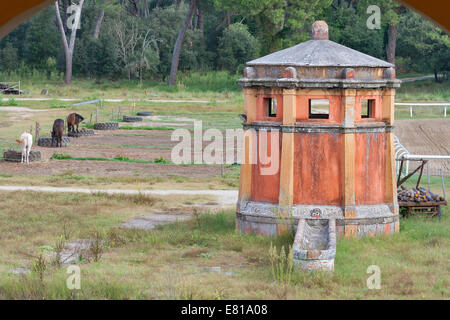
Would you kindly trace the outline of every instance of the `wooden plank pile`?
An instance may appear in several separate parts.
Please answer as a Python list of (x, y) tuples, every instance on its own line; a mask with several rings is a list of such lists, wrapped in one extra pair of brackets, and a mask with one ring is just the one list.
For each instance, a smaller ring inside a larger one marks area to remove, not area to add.
[(0, 81), (0, 92), (4, 93), (5, 94), (15, 94), (17, 95), (25, 93), (23, 91), (18, 89), (18, 88), (13, 87), (6, 83), (1, 83)]

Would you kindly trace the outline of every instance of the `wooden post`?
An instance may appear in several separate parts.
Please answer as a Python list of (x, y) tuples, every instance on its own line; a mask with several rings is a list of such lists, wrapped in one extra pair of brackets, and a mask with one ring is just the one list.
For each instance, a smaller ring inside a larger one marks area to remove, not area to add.
[(98, 123), (98, 105), (96, 108), (96, 115), (95, 122)]
[(91, 112), (90, 117), (89, 125), (90, 124), (92, 123), (92, 116), (93, 116)]
[(35, 143), (39, 140), (40, 132), (40, 123), (38, 122), (36, 122), (35, 135)]

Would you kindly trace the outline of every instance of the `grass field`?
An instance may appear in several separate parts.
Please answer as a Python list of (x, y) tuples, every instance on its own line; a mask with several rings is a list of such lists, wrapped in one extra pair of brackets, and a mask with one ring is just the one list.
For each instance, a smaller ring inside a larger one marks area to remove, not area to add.
[[(187, 221), (164, 226), (148, 232), (119, 229), (120, 223), (133, 216), (167, 209), (167, 198), (156, 198), (144, 196), (121, 196), (62, 194), (54, 195), (44, 194), (0, 193), (0, 244), (3, 249), (0, 255), (0, 297), (4, 299), (294, 299), (441, 299), (449, 298), (449, 257), (448, 252), (450, 228), (449, 211), (445, 210), (443, 219), (401, 219), (401, 232), (391, 237), (357, 240), (343, 239), (338, 242), (335, 274), (305, 274), (295, 271), (289, 274), (291, 279), (281, 280), (280, 275), (272, 271), (273, 254), (268, 253), (272, 244), (279, 250), (292, 244), (292, 235), (274, 238), (251, 235), (243, 236), (235, 231), (234, 211), (227, 211), (213, 215), (206, 213)], [(8, 269), (22, 267), (32, 269), (42, 249), (51, 251), (63, 233), (67, 241), (101, 235), (103, 250), (97, 262), (87, 256), (78, 263), (81, 268), (81, 290), (70, 291), (66, 287), (66, 267), (57, 265), (50, 257), (46, 259), (42, 283), (37, 270), (25, 275), (7, 274)], [(378, 265), (382, 273), (381, 290), (369, 290), (366, 285), (367, 269), (371, 265)], [(170, 207), (175, 208), (185, 203), (211, 201), (206, 198), (171, 198)], [(221, 272), (207, 272), (204, 267), (221, 267)]]
[[(278, 253), (292, 244), (293, 234), (275, 238), (236, 233), (234, 207), (212, 215), (204, 205), (216, 202), (215, 198), (200, 196), (153, 197), (140, 195), (72, 194), (52, 194), (32, 192), (0, 192), (0, 292), (0, 299), (449, 299), (449, 278), (450, 211), (445, 207), (442, 219), (401, 218), (401, 232), (387, 238), (343, 239), (338, 242), (334, 274), (305, 274), (295, 271), (283, 275), (273, 271), (272, 264), (276, 258), (271, 250), (274, 245)], [(18, 168), (28, 172), (12, 173), (13, 165), (0, 173), (0, 185), (17, 185), (113, 189), (180, 189), (184, 190), (207, 189), (237, 189), (239, 185), (239, 166), (226, 166), (223, 177), (218, 168), (194, 165), (175, 166), (169, 163), (156, 162), (153, 152), (168, 152), (168, 145), (151, 144), (155, 141), (168, 141), (173, 130), (180, 128), (193, 129), (190, 119), (203, 120), (203, 129), (216, 128), (222, 130), (243, 127), (238, 115), (243, 112), (242, 89), (236, 85), (236, 76), (225, 73), (199, 74), (182, 75), (177, 86), (170, 88), (160, 83), (117, 82), (85, 80), (75, 80), (73, 86), (64, 86), (59, 79), (47, 82), (39, 78), (23, 81), (23, 88), (29, 92), (26, 97), (41, 98), (40, 91), (45, 88), (50, 92), (48, 101), (20, 101), (12, 99), (0, 103), (0, 149), (17, 148), (15, 138), (37, 121), (41, 123), (41, 136), (48, 136), (54, 119), (64, 118), (71, 112), (77, 112), (95, 120), (96, 105), (73, 106), (73, 102), (62, 101), (57, 98), (76, 98), (80, 100), (119, 98), (124, 102), (104, 102), (98, 113), (99, 122), (119, 121), (117, 113), (120, 107), (124, 115), (132, 115), (132, 101), (136, 101), (136, 111), (153, 111), (161, 120), (150, 120), (139, 128), (121, 123), (121, 130), (107, 134), (112, 141), (102, 144), (98, 141), (87, 144), (80, 138), (74, 148), (64, 150), (51, 161)], [(81, 271), (81, 290), (69, 290), (66, 286), (66, 267), (58, 265), (51, 256), (64, 241), (99, 238), (102, 250), (94, 260), (92, 252), (78, 261)], [(397, 92), (397, 101), (449, 101), (449, 83), (436, 84), (427, 80), (405, 84)], [(134, 217), (163, 212), (174, 214), (195, 213), (190, 220), (160, 227), (151, 231), (120, 229), (122, 223)], [(366, 285), (369, 265), (378, 265), (382, 273), (381, 290), (369, 290)], [(108, 165), (117, 166), (157, 166), (115, 175), (115, 167), (102, 176), (95, 171)], [(434, 109), (425, 109), (416, 115), (424, 118), (440, 116)], [(430, 186), (432, 191), (441, 193), (440, 179), (432, 176)], [(207, 102), (152, 102), (147, 99), (203, 100)], [(26, 268), (33, 271), (27, 275), (10, 274), (9, 269)], [(148, 153), (145, 160), (130, 156), (128, 152)], [(398, 110), (395, 118), (409, 117), (409, 111)], [(450, 178), (445, 178), (447, 199), (450, 199)], [(83, 148), (95, 154), (77, 155), (77, 149)], [(221, 267), (221, 272), (208, 272), (205, 267)], [(93, 167), (89, 172), (78, 172), (80, 166)], [(5, 107), (30, 108), (9, 112)], [(181, 118), (187, 119), (187, 126), (178, 127)], [(196, 177), (189, 171), (201, 167)], [(47, 170), (45, 174), (36, 174), (38, 168)], [(405, 186), (414, 186), (414, 177)], [(200, 209), (191, 209), (194, 204), (201, 205)], [(41, 252), (47, 258), (38, 261)], [(208, 168), (210, 175), (202, 175)], [(425, 176), (422, 185), (427, 183)]]

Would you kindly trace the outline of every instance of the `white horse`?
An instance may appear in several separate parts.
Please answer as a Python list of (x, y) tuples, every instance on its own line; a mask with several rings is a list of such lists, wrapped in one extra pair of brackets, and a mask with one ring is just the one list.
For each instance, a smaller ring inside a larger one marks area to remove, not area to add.
[(21, 159), (21, 163), (24, 163), (24, 159), (27, 164), (29, 163), (29, 156), (32, 145), (32, 135), (26, 132), (24, 132), (20, 137), (20, 139), (15, 140), (20, 144), (21, 148), (21, 153), (22, 157)]

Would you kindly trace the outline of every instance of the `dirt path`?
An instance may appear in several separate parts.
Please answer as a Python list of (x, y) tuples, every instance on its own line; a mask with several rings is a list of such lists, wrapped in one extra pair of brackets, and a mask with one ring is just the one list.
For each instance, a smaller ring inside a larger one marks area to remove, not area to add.
[(399, 79), (403, 82), (411, 82), (423, 80), (430, 79), (434, 79), (434, 75), (426, 75), (428, 76), (424, 76), (414, 77), (405, 78)]
[(218, 202), (223, 205), (233, 205), (237, 203), (238, 191), (236, 190), (179, 190), (175, 189), (171, 190), (132, 190), (110, 189), (88, 189), (80, 188), (58, 187), (47, 187), (25, 186), (0, 186), (0, 191), (34, 191), (39, 192), (62, 193), (80, 193), (91, 194), (96, 193), (119, 194), (139, 194), (167, 196), (168, 195), (209, 195), (217, 197)]

